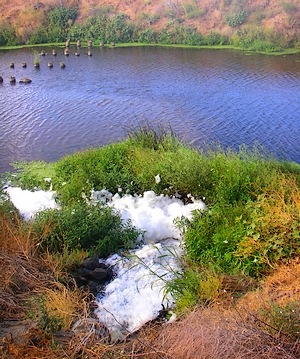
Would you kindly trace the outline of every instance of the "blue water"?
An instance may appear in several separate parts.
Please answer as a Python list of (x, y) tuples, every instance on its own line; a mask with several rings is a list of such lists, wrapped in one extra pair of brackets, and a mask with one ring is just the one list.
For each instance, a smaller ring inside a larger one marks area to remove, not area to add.
[[(86, 55), (86, 49), (82, 49), (79, 57), (74, 56), (75, 47), (68, 58), (63, 55), (63, 49), (57, 48), (58, 56), (54, 58), (51, 53), (52, 48), (43, 48), (49, 53), (42, 57), (40, 71), (33, 67), (34, 53), (42, 49), (30, 49), (0, 51), (0, 75), (5, 80), (0, 86), (0, 172), (12, 169), (9, 164), (14, 161), (31, 160), (54, 161), (68, 153), (94, 146), (101, 146), (125, 138), (128, 131), (144, 122), (169, 126), (184, 140), (200, 147), (217, 142), (226, 147), (238, 148), (242, 143), (250, 146), (261, 145), (279, 159), (286, 159), (300, 163), (300, 55), (280, 56), (255, 55), (231, 50), (208, 50), (148, 47), (144, 48), (94, 48), (92, 57)], [(21, 77), (29, 77), (33, 83), (26, 85), (18, 83)], [(11, 85), (8, 78), (12, 75), (16, 76), (17, 84)], [(65, 61), (66, 69), (60, 68), (59, 61)], [(51, 70), (47, 65), (48, 61), (54, 62)], [(9, 67), (10, 61), (15, 63), (14, 70)], [(22, 68), (21, 62), (27, 62), (27, 68)]]

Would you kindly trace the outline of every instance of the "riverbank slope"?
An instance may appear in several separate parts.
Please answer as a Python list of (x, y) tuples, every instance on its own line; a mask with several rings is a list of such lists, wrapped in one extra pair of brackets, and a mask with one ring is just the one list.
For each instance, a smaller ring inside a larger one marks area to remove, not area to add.
[(121, 0), (73, 0), (66, 3), (58, 0), (45, 0), (41, 2), (30, 0), (25, 4), (22, 0), (3, 0), (1, 5), (0, 20), (1, 26), (10, 25), (16, 27), (19, 36), (25, 40), (38, 28), (45, 25), (47, 14), (50, 10), (60, 6), (77, 9), (76, 23), (82, 24), (89, 18), (102, 15), (112, 17), (118, 15), (126, 16), (128, 20), (142, 28), (150, 28), (159, 31), (173, 24), (190, 28), (204, 35), (217, 33), (223, 36), (233, 37), (237, 34), (244, 33), (252, 38), (255, 34), (259, 35), (262, 31), (266, 33), (272, 33), (280, 39), (282, 47), (299, 46), (300, 22), (300, 2), (296, 0), (285, 2), (278, 0), (267, 0), (263, 1), (253, 0), (238, 1), (234, 0), (218, 0), (214, 1), (204, 0), (200, 2), (193, 0), (148, 1), (138, 0), (127, 1)]

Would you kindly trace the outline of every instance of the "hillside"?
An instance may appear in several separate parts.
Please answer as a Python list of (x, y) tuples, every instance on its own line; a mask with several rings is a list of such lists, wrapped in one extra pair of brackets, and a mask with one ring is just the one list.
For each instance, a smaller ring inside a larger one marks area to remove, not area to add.
[(17, 28), (18, 35), (26, 39), (33, 30), (44, 25), (48, 11), (60, 6), (78, 9), (76, 23), (83, 23), (88, 17), (102, 15), (114, 16), (123, 13), (129, 21), (143, 28), (151, 28), (159, 31), (174, 22), (178, 24), (192, 28), (204, 35), (213, 32), (231, 37), (241, 30), (250, 31), (262, 31), (271, 32), (284, 39), (285, 47), (290, 46), (289, 42), (293, 41), (292, 47), (298, 47), (300, 42), (300, 0), (289, 0), (285, 1), (277, 0), (44, 0), (40, 1), (34, 0), (1, 0), (0, 24), (9, 24)]

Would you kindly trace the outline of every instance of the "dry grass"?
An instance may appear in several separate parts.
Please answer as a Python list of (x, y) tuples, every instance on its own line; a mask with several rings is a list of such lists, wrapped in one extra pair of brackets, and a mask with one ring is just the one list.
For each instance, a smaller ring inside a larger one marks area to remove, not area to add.
[(259, 328), (257, 324), (244, 319), (239, 313), (232, 311), (225, 311), (214, 308), (207, 308), (209, 309), (198, 310), (192, 313), (181, 322), (166, 326), (161, 332), (156, 341), (163, 344), (160, 347), (168, 350), (168, 354), (170, 358), (186, 359), (203, 358), (250, 358), (269, 358), (275, 359), (283, 358), (296, 359), (300, 353), (300, 347), (296, 348), (286, 345)]
[[(154, 14), (159, 14), (160, 18), (155, 24), (155, 28), (159, 29), (166, 25), (169, 20), (167, 14), (173, 9), (177, 15), (183, 15), (184, 11), (184, 7), (188, 2), (184, 0), (149, 1), (141, 0), (70, 0), (66, 1), (56, 0), (45, 0), (41, 2), (45, 7), (39, 11), (47, 11), (54, 7), (63, 5), (71, 7), (75, 7), (79, 9), (79, 15), (78, 22), (81, 23), (90, 15), (111, 8), (114, 13), (120, 13), (128, 15), (132, 21), (137, 22), (142, 13), (149, 15)], [(201, 0), (200, 8), (206, 11), (203, 16), (198, 16), (192, 20), (185, 17), (184, 22), (187, 26), (196, 27), (202, 34), (208, 34), (212, 31), (218, 32), (224, 34), (230, 34), (231, 30), (225, 21), (225, 14), (234, 12), (237, 2), (235, 1), (229, 1), (227, 6), (224, 1)], [(262, 28), (269, 29), (275, 28), (285, 34), (295, 32), (297, 32), (293, 19), (299, 17), (299, 9), (292, 15), (287, 16), (282, 7), (280, 0), (270, 0), (266, 1), (256, 0), (245, 0), (242, 7), (250, 14), (256, 11), (263, 12), (264, 16), (260, 25)], [(29, 14), (34, 7), (40, 1), (34, 0), (1, 0), (0, 22), (6, 22), (8, 17), (11, 24), (17, 25), (21, 36), (25, 32), (32, 28), (32, 26), (42, 20), (41, 15)], [(256, 22), (252, 21), (250, 25), (255, 26)], [(248, 24), (251, 16), (246, 23)], [(40, 10), (34, 10), (35, 13)]]
[(82, 263), (84, 259), (88, 258), (88, 253), (85, 251), (80, 249), (78, 250), (74, 250), (70, 251), (66, 248), (60, 253), (49, 253), (49, 251), (46, 251), (44, 258), (46, 264), (53, 274), (55, 279), (59, 280), (62, 276), (64, 278), (68, 276), (68, 274)]
[(279, 305), (285, 305), (292, 301), (296, 301), (300, 303), (300, 259), (296, 259), (288, 265), (282, 265), (271, 275), (266, 278), (261, 289), (248, 293), (239, 300), (238, 306), (246, 309), (250, 312), (256, 313), (258, 309), (264, 307), (269, 301), (275, 302)]
[(20, 314), (22, 303), (26, 297), (25, 293), (30, 294), (36, 288), (43, 283), (47, 283), (50, 278), (43, 263), (38, 257), (38, 239), (34, 235), (30, 224), (25, 230), (20, 218), (16, 215), (12, 216), (1, 212), (0, 217), (0, 269), (1, 273), (0, 282), (0, 317), (5, 318)]
[(45, 288), (43, 292), (45, 296), (45, 307), (49, 316), (54, 316), (61, 319), (62, 325), (63, 330), (69, 330), (76, 319), (77, 319), (81, 316), (84, 317), (88, 316), (88, 309), (87, 305), (90, 294), (78, 289), (74, 284), (74, 288), (68, 288), (64, 285), (58, 282), (54, 282), (52, 288)]

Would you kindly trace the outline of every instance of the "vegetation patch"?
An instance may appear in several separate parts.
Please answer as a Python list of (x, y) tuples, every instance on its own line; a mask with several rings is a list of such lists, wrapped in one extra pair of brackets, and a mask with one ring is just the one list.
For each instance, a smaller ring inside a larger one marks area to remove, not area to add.
[[(135, 245), (140, 233), (128, 222), (122, 222), (118, 214), (105, 205), (93, 205), (91, 198), (92, 191), (106, 189), (114, 193), (141, 194), (145, 191), (153, 190), (158, 194), (178, 196), (187, 204), (192, 196), (205, 201), (207, 209), (203, 211), (195, 211), (190, 219), (178, 218), (176, 224), (183, 234), (185, 254), (183, 261), (183, 272), (177, 273), (174, 280), (167, 285), (166, 291), (172, 293), (176, 300), (175, 310), (178, 315), (188, 316), (198, 307), (210, 310), (216, 306), (234, 306), (245, 297), (252, 322), (237, 319), (231, 311), (230, 328), (218, 325), (229, 339), (225, 347), (235, 338), (239, 340), (231, 344), (241, 350), (262, 350), (265, 344), (269, 349), (270, 357), (277, 358), (278, 340), (283, 343), (278, 353), (298, 353), (299, 309), (298, 286), (291, 295), (289, 301), (282, 303), (271, 295), (279, 282), (282, 289), (285, 283), (274, 279), (269, 288), (269, 300), (252, 308), (245, 292), (259, 285), (264, 278), (270, 278), (280, 266), (298, 262), (299, 257), (300, 217), (300, 167), (297, 163), (278, 162), (260, 149), (242, 147), (236, 151), (215, 146), (208, 148), (193, 148), (178, 139), (171, 130), (142, 125), (138, 129), (129, 131), (128, 138), (122, 142), (69, 155), (52, 164), (38, 163), (21, 164), (14, 179), (14, 184), (27, 188), (52, 188), (57, 191), (57, 198), (62, 210), (43, 211), (30, 222), (24, 223), (14, 208), (2, 197), (0, 210), (1, 266), (1, 282), (2, 292), (0, 299), (2, 316), (15, 315), (24, 309), (16, 294), (21, 295), (28, 300), (35, 285), (35, 278), (40, 276), (47, 285), (47, 289), (42, 285), (37, 297), (42, 300), (30, 303), (30, 310), (39, 313), (38, 327), (49, 339), (58, 329), (67, 330), (80, 315), (80, 303), (88, 303), (88, 299), (78, 291), (70, 276), (70, 271), (75, 270), (84, 257), (95, 253), (104, 257), (115, 252), (128, 249)], [(244, 337), (229, 336), (229, 333), (240, 333), (240, 326), (251, 340), (243, 344)], [(261, 345), (254, 349), (255, 337)], [(94, 346), (91, 352), (99, 354)], [(214, 338), (220, 338), (215, 331)], [(43, 274), (38, 275), (38, 268)]]

